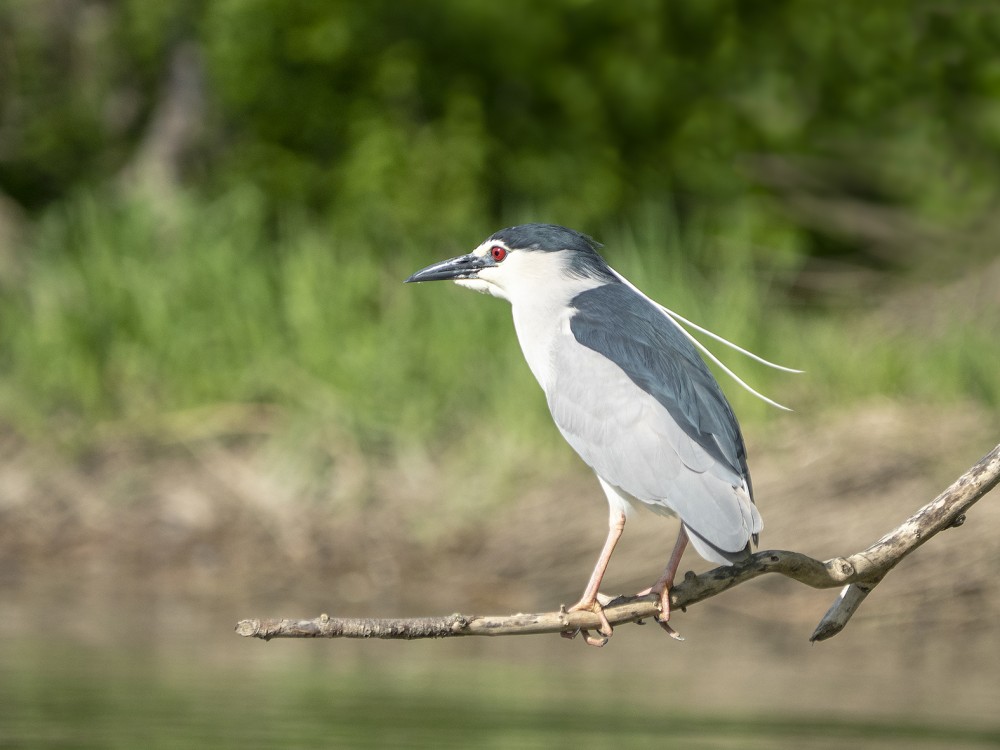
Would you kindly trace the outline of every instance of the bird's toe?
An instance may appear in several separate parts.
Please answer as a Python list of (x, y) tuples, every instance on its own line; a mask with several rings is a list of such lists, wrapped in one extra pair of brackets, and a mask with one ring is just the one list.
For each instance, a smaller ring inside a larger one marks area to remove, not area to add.
[(563, 635), (571, 638), (575, 636), (577, 631), (582, 633), (588, 645), (599, 646), (604, 646), (613, 634), (613, 628), (608, 619), (600, 602), (596, 598), (590, 601), (581, 600), (567, 610), (568, 612), (585, 611), (593, 612), (598, 618), (600, 622), (600, 627), (596, 630), (600, 634), (600, 638), (591, 636), (589, 630), (583, 629), (570, 633), (563, 633)]

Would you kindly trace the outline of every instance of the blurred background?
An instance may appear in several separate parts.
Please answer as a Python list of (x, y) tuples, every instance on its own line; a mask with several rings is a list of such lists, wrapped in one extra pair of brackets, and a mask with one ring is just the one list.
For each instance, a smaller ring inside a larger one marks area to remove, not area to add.
[[(735, 0), (363, 3), (262, 0), (0, 0), (0, 747), (576, 746), (583, 742), (689, 747), (968, 747), (1000, 744), (1000, 595), (997, 497), (979, 503), (963, 527), (936, 538), (892, 573), (840, 637), (811, 646), (807, 637), (835, 596), (781, 580), (758, 580), (675, 617), (684, 644), (651, 627), (622, 627), (603, 651), (555, 637), (423, 643), (242, 641), (231, 630), (241, 617), (379, 616), (548, 610), (578, 598), (606, 532), (606, 504), (595, 480), (560, 438), (518, 349), (507, 305), (445, 286), (404, 287), (412, 270), (471, 249), (498, 228), (527, 221), (563, 223), (602, 240), (608, 261), (656, 300), (745, 347), (807, 374), (784, 375), (714, 347), (751, 384), (795, 411), (770, 409), (720, 376), (746, 432), (766, 548), (795, 549), (822, 559), (861, 550), (933, 497), (996, 443), (1000, 413), (1000, 6), (992, 2), (752, 3)], [(607, 593), (635, 592), (660, 574), (676, 530), (671, 521), (646, 516), (631, 525), (610, 568)], [(689, 553), (684, 569), (708, 567)]]

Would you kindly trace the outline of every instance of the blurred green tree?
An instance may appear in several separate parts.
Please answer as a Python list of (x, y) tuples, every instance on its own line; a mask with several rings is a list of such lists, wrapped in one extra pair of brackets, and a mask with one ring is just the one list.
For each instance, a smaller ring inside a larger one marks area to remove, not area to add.
[(1000, 10), (992, 2), (951, 5), (929, 2), (752, 3), (735, 0), (611, 3), (576, 0), (490, 2), (309, 2), (305, 0), (217, 0), (211, 3), (73, 0), (3, 0), (0, 11), (0, 190), (31, 210), (43, 207), (85, 184), (106, 180), (127, 167), (142, 146), (170, 89), (170, 59), (180, 45), (195, 45), (208, 103), (187, 113), (202, 121), (175, 155), (179, 176), (209, 193), (249, 181), (262, 191), (271, 210), (304, 206), (386, 239), (436, 240), (522, 214), (590, 228), (632, 218), (642, 206), (663, 205), (682, 226), (705, 210), (720, 218), (750, 210), (764, 246), (776, 230), (792, 224), (810, 254), (839, 254), (864, 248), (881, 262), (915, 243), (913, 221), (868, 222), (873, 209), (882, 220), (905, 208), (930, 221), (960, 221), (981, 216), (995, 196), (1000, 153)]

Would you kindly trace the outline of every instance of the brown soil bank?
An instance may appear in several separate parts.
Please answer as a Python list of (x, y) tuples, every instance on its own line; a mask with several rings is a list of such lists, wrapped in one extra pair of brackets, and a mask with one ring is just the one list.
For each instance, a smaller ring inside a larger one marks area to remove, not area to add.
[[(335, 607), (341, 612), (395, 614), (461, 611), (530, 611), (576, 600), (605, 534), (606, 506), (595, 480), (583, 466), (543, 479), (513, 479), (503, 499), (484, 499), (470, 486), (467, 511), (452, 513), (455, 482), (441, 475), (448, 467), (410, 457), (377, 467), (355, 459), (320, 478), (296, 476), (293, 464), (261, 438), (150, 446), (123, 441), (76, 462), (62, 461), (8, 435), (0, 444), (0, 590), (25, 593), (25, 587), (116, 592), (153, 588), (173, 594), (295, 604), (295, 614), (313, 614)], [(821, 559), (862, 549), (932, 498), (994, 445), (1000, 435), (994, 415), (972, 408), (916, 408), (878, 402), (817, 425), (793, 418), (750, 438), (751, 467), (765, 524), (761, 548), (795, 549)], [(994, 492), (975, 506), (964, 527), (940, 535), (897, 568), (864, 607), (857, 619), (879, 628), (919, 623), (922, 630), (993, 628), (999, 614), (1000, 505)], [(765, 578), (716, 599), (714, 606), (756, 622), (793, 624), (805, 639), (835, 593), (813, 592), (785, 580)], [(631, 521), (608, 574), (607, 593), (630, 592), (652, 583), (664, 562), (675, 532), (671, 522), (642, 514)], [(704, 570), (705, 563), (689, 552), (682, 566)]]

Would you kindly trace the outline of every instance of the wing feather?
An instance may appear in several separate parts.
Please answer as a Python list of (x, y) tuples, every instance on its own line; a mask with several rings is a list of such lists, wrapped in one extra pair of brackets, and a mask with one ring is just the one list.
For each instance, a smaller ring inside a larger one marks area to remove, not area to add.
[(554, 379), (547, 393), (551, 414), (564, 437), (602, 479), (655, 510), (677, 514), (689, 530), (693, 546), (708, 559), (728, 563), (741, 556), (763, 525), (754, 506), (743, 440), (736, 418), (717, 383), (692, 345), (672, 328), (673, 324), (632, 289), (617, 283), (585, 291), (572, 300), (575, 311), (566, 330), (556, 338), (552, 352)]

